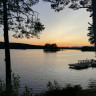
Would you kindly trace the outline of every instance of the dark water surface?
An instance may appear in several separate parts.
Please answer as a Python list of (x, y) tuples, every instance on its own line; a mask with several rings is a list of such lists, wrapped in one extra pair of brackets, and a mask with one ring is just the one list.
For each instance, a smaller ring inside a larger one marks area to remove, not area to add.
[[(39, 92), (44, 91), (49, 80), (52, 82), (55, 80), (61, 85), (64, 86), (64, 84), (68, 83), (75, 84), (80, 84), (85, 89), (90, 81), (91, 80), (96, 80), (96, 68), (90, 68), (81, 70), (77, 70), (71, 69), (69, 68), (68, 64), (75, 63), (79, 60), (88, 59), (95, 59), (95, 57), (94, 52), (84, 52), (73, 50), (69, 50), (61, 51), (54, 53), (44, 53), (43, 50), (11, 50), (11, 51), (12, 69), (13, 73), (18, 74), (20, 76), (21, 86), (21, 90), (23, 90), (24, 86), (27, 85), (33, 88), (34, 92)], [(0, 50), (0, 78), (5, 79), (5, 69), (4, 54), (4, 50)]]

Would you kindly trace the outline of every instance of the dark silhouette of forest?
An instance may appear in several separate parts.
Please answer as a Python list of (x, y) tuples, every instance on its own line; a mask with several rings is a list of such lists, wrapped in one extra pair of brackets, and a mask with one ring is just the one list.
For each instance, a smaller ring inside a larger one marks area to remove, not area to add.
[[(39, 45), (33, 45), (20, 43), (9, 43), (10, 47), (10, 49), (39, 49), (50, 50), (51, 47), (52, 49), (53, 50), (54, 50), (54, 44), (49, 47), (47, 47)], [(82, 48), (80, 47), (59, 47), (55, 48), (56, 52), (57, 51), (65, 49), (69, 49), (80, 50)], [(4, 42), (0, 42), (0, 49), (4, 49)], [(46, 45), (46, 44), (45, 43), (45, 45)], [(56, 46), (57, 46), (57, 45), (56, 44)], [(52, 46), (53, 46), (53, 47), (52, 48)]]
[(91, 46), (83, 46), (81, 49), (81, 51), (95, 51), (95, 48)]
[[(75, 47), (59, 47), (55, 44), (45, 44), (45, 46), (41, 45), (43, 46), (39, 45), (34, 45), (19, 43), (9, 43), (10, 47), (10, 49), (42, 49), (46, 52), (50, 51), (51, 52), (62, 51), (66, 49), (71, 50), (71, 49), (74, 50), (89, 51), (95, 51), (95, 48), (93, 46), (89, 46)], [(4, 49), (4, 42), (0, 42), (0, 49)]]
[[(43, 49), (44, 47), (45, 46), (36, 45), (32, 45), (20, 43), (9, 43), (10, 47), (10, 49)], [(0, 49), (4, 49), (4, 42), (0, 42)]]

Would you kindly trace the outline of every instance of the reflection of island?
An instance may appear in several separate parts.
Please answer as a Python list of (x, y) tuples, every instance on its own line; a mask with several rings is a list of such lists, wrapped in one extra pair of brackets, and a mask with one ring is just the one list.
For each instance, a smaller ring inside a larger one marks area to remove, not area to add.
[(44, 49), (45, 52), (54, 52), (59, 51), (59, 49), (55, 43), (53, 44), (45, 44)]

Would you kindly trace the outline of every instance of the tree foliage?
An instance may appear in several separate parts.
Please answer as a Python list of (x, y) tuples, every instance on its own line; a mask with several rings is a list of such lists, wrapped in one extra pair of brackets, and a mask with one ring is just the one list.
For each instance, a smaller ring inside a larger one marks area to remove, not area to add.
[[(15, 34), (13, 36), (16, 38), (21, 38), (25, 37), (30, 38), (30, 37), (34, 38), (32, 37), (37, 37), (39, 38), (38, 34), (43, 30), (44, 30), (44, 25), (41, 24), (43, 23), (41, 23), (39, 18), (38, 17), (39, 12), (38, 14), (37, 12), (33, 10), (31, 6), (32, 6), (38, 3), (40, 1), (38, 0), (7, 0), (8, 16), (8, 24), (9, 30), (15, 32)], [(90, 12), (90, 17), (92, 17), (92, 0), (42, 0), (46, 2), (50, 2), (51, 4), (51, 8), (55, 10), (57, 12), (58, 12), (64, 9), (65, 7), (66, 6), (72, 9), (77, 10), (81, 8), (86, 8), (86, 10)], [(3, 4), (2, 2), (6, 0), (0, 0), (0, 25), (4, 24), (3, 23)], [(86, 35), (89, 36), (89, 41), (92, 45), (93, 43), (93, 41), (90, 41), (94, 39), (92, 35), (94, 35), (89, 29), (91, 26), (91, 30), (92, 28), (91, 24), (90, 27), (88, 27), (89, 33)]]
[[(43, 0), (43, 1), (52, 3), (51, 4), (51, 8), (55, 10), (57, 12), (58, 12), (64, 9), (65, 7), (66, 6), (72, 9), (77, 10), (81, 8), (86, 8), (86, 11), (90, 12), (90, 17), (94, 16), (93, 15), (92, 6), (92, 0)], [(89, 42), (92, 44), (94, 44), (94, 35), (93, 28), (93, 24), (88, 23), (90, 24), (89, 25), (88, 30), (90, 32), (86, 35), (89, 36)]]
[[(41, 23), (39, 18), (38, 17), (38, 13), (32, 9), (32, 6), (38, 3), (40, 1), (38, 0), (0, 0), (0, 26), (4, 25), (4, 42), (5, 52), (5, 56), (6, 72), (6, 88), (8, 91), (8, 95), (6, 96), (10, 96), (9, 93), (10, 93), (11, 85), (11, 66), (10, 51), (9, 40), (9, 36), (8, 32), (11, 31), (15, 32), (13, 36), (16, 38), (21, 38), (25, 37), (29, 39), (29, 38), (34, 37), (35, 37), (39, 38), (38, 34), (40, 34), (43, 29), (44, 31), (44, 25), (41, 24), (43, 23)], [(9, 87), (10, 85), (10, 89)]]
[(89, 36), (89, 41), (92, 45), (93, 44), (95, 43), (94, 36), (93, 28), (93, 24), (88, 23), (91, 25), (88, 27), (89, 34), (88, 32), (87, 36)]
[(38, 14), (40, 13), (38, 13), (32, 9), (32, 6), (38, 3), (40, 1), (38, 0), (0, 0), (0, 24), (2, 27), (3, 23), (3, 2), (7, 2), (7, 10), (8, 18), (7, 16), (8, 22), (8, 30), (11, 31), (15, 32), (15, 34), (13, 36), (16, 38), (21, 38), (25, 37), (29, 38), (34, 37), (38, 37), (38, 35), (43, 29), (44, 31), (44, 25), (42, 25), (42, 22), (41, 24), (39, 17), (38, 19)]
[(68, 4), (68, 7), (73, 9), (76, 10), (80, 8), (87, 8), (87, 11), (91, 11), (92, 9), (92, 0), (42, 0), (46, 2), (50, 2), (51, 4), (51, 8), (54, 9), (56, 10), (54, 11), (58, 11), (58, 12), (64, 9), (66, 5), (67, 6)]

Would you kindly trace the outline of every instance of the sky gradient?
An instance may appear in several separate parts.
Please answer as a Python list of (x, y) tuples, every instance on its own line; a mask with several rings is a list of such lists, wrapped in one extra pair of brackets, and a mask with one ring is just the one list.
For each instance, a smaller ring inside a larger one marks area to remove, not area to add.
[[(40, 39), (35, 38), (27, 39), (25, 38), (21, 39), (17, 39), (12, 37), (13, 33), (13, 32), (8, 33), (10, 34), (10, 42), (24, 43), (36, 45), (44, 45), (46, 43), (55, 43), (59, 46), (63, 46), (61, 47), (67, 46), (71, 47), (72, 46), (87, 46), (91, 44), (88, 41), (88, 36), (87, 38), (88, 29), (87, 31), (89, 24), (88, 26), (88, 22), (91, 22), (91, 18), (88, 16), (91, 14), (84, 9), (80, 9), (76, 11), (72, 10), (73, 9), (66, 8), (62, 11), (58, 12), (60, 13), (54, 11), (52, 8), (51, 10), (50, 3), (39, 2), (37, 5), (33, 6), (33, 9), (38, 12), (40, 13), (39, 16), (41, 20), (42, 24), (44, 24), (45, 28), (45, 29), (40, 35)], [(3, 30), (1, 29), (3, 29), (1, 26), (0, 31), (0, 41), (3, 41)]]

